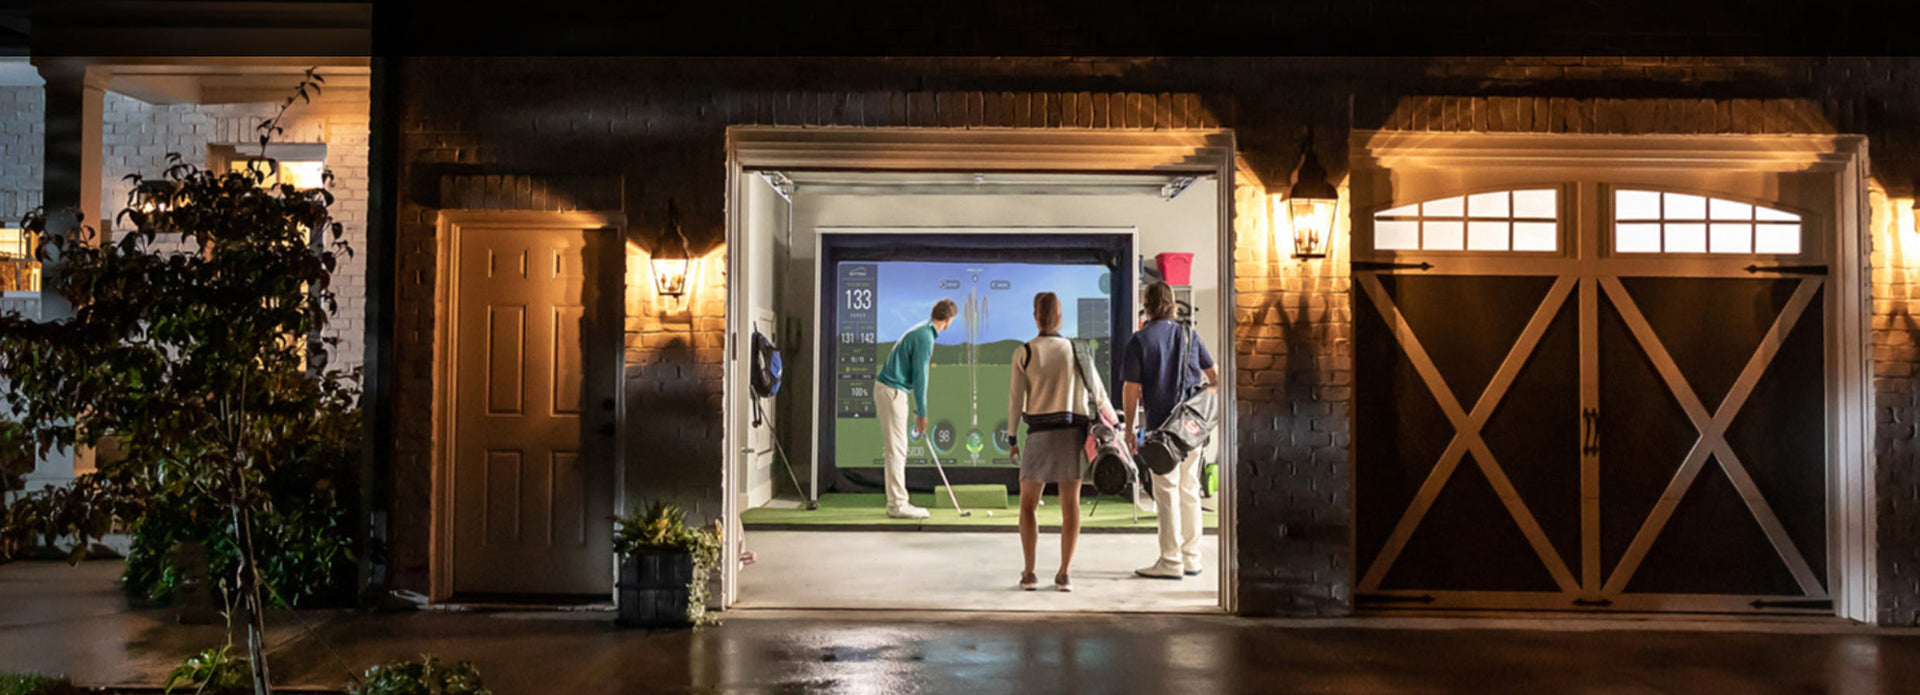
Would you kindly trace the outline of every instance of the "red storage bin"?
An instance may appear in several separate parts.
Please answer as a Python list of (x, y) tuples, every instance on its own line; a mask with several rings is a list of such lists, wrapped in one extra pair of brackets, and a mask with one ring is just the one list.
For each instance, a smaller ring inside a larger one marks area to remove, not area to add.
[(1165, 282), (1171, 285), (1189, 285), (1193, 253), (1168, 252), (1158, 254), (1155, 258)]

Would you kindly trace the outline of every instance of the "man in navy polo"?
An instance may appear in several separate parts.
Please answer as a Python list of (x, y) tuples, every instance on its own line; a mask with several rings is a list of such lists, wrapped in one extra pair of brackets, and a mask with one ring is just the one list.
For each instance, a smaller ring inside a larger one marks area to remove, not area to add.
[[(1190, 332), (1185, 363), (1181, 364), (1181, 334), (1187, 329), (1177, 317), (1177, 307), (1171, 286), (1157, 281), (1146, 288), (1145, 307), (1151, 320), (1134, 333), (1125, 351), (1122, 364), (1123, 400), (1127, 417), (1127, 442), (1137, 449), (1140, 433), (1157, 428), (1169, 417), (1174, 408), (1203, 383), (1207, 389), (1218, 387), (1219, 373), (1204, 343)], [(1160, 558), (1150, 566), (1135, 571), (1140, 576), (1176, 580), (1201, 574), (1200, 542), (1202, 518), (1198, 469), (1203, 447), (1195, 449), (1167, 475), (1153, 475)], [(1144, 421), (1136, 415), (1144, 404)]]

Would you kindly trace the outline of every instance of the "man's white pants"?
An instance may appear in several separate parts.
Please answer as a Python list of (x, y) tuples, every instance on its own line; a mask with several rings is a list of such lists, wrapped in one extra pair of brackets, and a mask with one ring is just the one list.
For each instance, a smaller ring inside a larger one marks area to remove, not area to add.
[(1199, 477), (1199, 463), (1204, 447), (1189, 454), (1167, 475), (1151, 475), (1157, 512), (1160, 564), (1165, 567), (1198, 569), (1201, 563), (1200, 544), (1203, 523)]
[(877, 417), (882, 433), (885, 491), (889, 512), (909, 506), (908, 492), (905, 482), (905, 461), (908, 449), (909, 420), (911, 415), (907, 392), (875, 381), (874, 390)]

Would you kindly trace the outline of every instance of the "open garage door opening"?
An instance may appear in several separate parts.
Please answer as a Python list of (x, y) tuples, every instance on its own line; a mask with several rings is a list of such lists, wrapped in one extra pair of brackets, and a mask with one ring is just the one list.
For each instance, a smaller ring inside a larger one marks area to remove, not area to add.
[[(1089, 479), (1067, 490), (1079, 498), (1077, 512), (1056, 483), (1046, 485), (1037, 514), (1036, 591), (1021, 591), (1020, 470), (1013, 446), (1033, 441), (1009, 412), (1010, 379), (1024, 344), (1036, 338), (1035, 294), (1052, 291), (1061, 305), (1059, 334), (1103, 382), (1096, 392), (1121, 409), (1121, 357), (1142, 318), (1140, 291), (1153, 281), (1171, 280), (1184, 317), (1209, 349), (1231, 344), (1221, 284), (1221, 192), (1219, 177), (1200, 173), (1053, 173), (1005, 171), (829, 171), (784, 167), (743, 169), (731, 255), (739, 274), (729, 278), (732, 338), (742, 348), (731, 368), (747, 377), (731, 404), (730, 553), (745, 551), (731, 569), (729, 604), (741, 608), (837, 608), (1007, 611), (1218, 611), (1224, 609), (1220, 518), (1227, 498), (1223, 438), (1216, 434), (1196, 467), (1201, 501), (1191, 567), (1170, 580), (1136, 575), (1160, 557), (1158, 518), (1164, 511), (1145, 475), (1133, 489), (1099, 489)], [(896, 389), (906, 414), (904, 483), (909, 512), (890, 502), (886, 452), (885, 374), (905, 335), (927, 329), (942, 301), (951, 302), (951, 322), (933, 333), (921, 391)], [(754, 344), (772, 344), (784, 363), (779, 393), (750, 396)], [(1072, 592), (1054, 588), (1068, 513), (1081, 527), (1069, 574)], [(1161, 253), (1186, 266), (1163, 278)]]

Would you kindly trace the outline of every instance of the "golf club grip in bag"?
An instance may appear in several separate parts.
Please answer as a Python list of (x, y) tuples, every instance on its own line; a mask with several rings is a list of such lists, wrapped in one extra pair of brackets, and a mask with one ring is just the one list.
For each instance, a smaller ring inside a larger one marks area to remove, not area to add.
[[(1215, 392), (1204, 384), (1183, 387), (1182, 393), (1188, 394), (1171, 412), (1165, 421), (1146, 435), (1139, 451), (1141, 461), (1149, 471), (1157, 475), (1168, 475), (1188, 456), (1205, 446), (1218, 420), (1218, 404)], [(1176, 366), (1180, 378), (1184, 383), (1188, 362), (1192, 328), (1182, 325), (1180, 356)]]
[(1107, 397), (1103, 381), (1090, 361), (1082, 361), (1077, 342), (1070, 341), (1075, 368), (1083, 385), (1091, 421), (1085, 443), (1086, 466), (1081, 479), (1091, 482), (1097, 494), (1120, 494), (1138, 474), (1124, 440), (1124, 433)]

